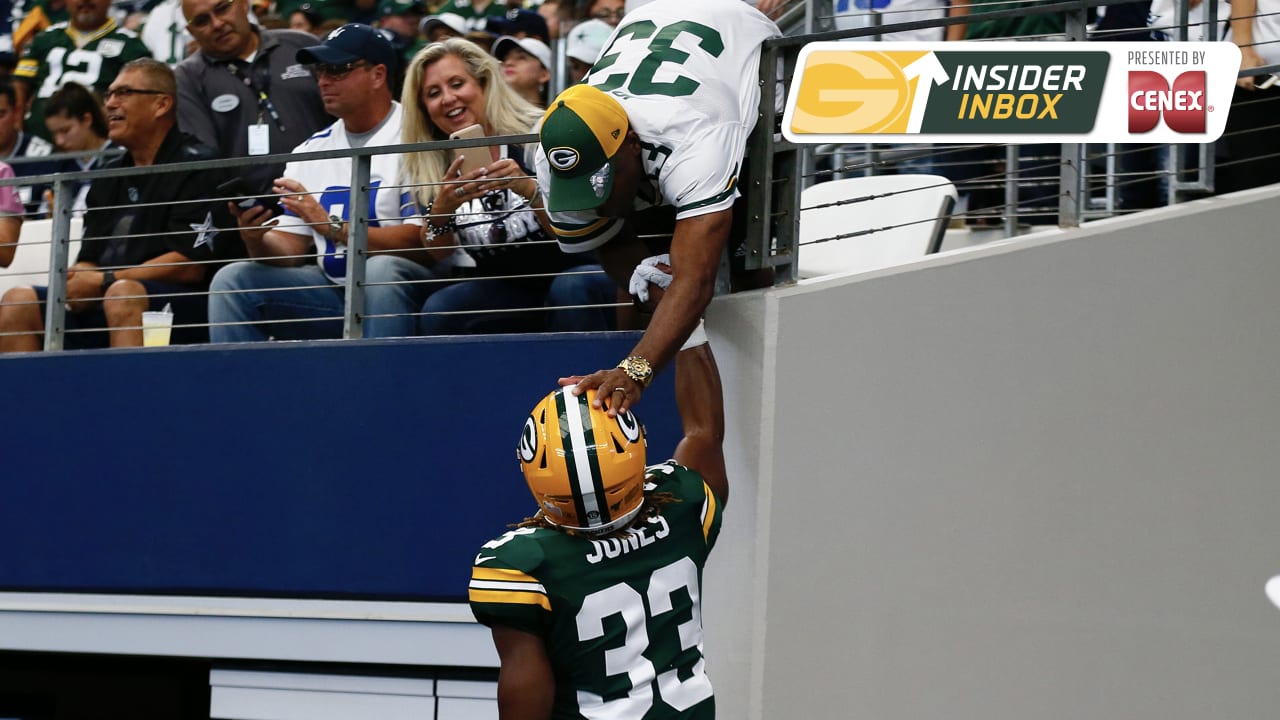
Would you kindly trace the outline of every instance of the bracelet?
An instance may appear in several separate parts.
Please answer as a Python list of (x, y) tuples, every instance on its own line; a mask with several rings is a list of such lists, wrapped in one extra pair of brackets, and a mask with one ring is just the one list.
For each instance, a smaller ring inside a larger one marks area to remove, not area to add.
[(434, 200), (426, 206), (424, 214), (428, 237), (455, 232), (457, 228), (456, 219), (453, 215), (449, 216), (443, 225), (437, 226), (434, 222), (432, 213)]

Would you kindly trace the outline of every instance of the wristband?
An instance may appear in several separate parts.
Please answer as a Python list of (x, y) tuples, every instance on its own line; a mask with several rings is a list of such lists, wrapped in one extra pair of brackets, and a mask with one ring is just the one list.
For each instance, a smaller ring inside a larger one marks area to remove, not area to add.
[(682, 351), (708, 343), (709, 341), (705, 331), (705, 321), (701, 318), (697, 325), (680, 349)]

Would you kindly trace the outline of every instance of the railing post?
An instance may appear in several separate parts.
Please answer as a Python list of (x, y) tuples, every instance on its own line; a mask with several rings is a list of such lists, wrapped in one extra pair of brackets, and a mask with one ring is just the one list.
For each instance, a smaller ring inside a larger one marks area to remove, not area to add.
[(54, 181), (50, 257), (46, 296), (44, 350), (49, 351), (62, 350), (64, 346), (67, 273), (69, 263), (70, 229), (74, 194), (70, 182), (60, 177)]
[(1006, 144), (1004, 203), (1005, 209), (1003, 223), (1004, 236), (1009, 239), (1017, 234), (1019, 195), (1020, 150), (1018, 145)]
[(370, 207), (369, 202), (370, 193), (371, 155), (361, 152), (352, 157), (352, 165), (349, 204), (349, 222), (347, 248), (346, 298), (344, 314), (343, 338), (359, 339), (363, 337), (363, 316), (365, 312), (365, 274), (367, 258), (367, 243)]

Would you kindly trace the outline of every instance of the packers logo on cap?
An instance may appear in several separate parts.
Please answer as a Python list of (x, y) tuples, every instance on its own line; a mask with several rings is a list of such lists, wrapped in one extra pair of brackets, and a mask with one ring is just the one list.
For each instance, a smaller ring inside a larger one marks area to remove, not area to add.
[(625, 142), (629, 125), (627, 114), (617, 98), (595, 87), (581, 84), (569, 87), (555, 99), (544, 115), (540, 133), (540, 140), (551, 175), (546, 197), (548, 210), (552, 212), (568, 212), (589, 210), (600, 206), (611, 194), (614, 176), (613, 159)]
[(571, 170), (578, 165), (580, 158), (578, 151), (569, 147), (557, 147), (552, 149), (547, 153), (548, 161), (555, 169), (563, 172)]

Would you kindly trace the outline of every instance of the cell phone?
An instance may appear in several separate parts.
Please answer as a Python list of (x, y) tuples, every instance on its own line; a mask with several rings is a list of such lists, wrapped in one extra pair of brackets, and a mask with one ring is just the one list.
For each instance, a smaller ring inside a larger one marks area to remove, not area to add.
[[(459, 172), (464, 175), (491, 164), (490, 152), (487, 146), (476, 147), (453, 150), (454, 157), (463, 154), (464, 160)], [(484, 127), (478, 123), (456, 131), (450, 135), (450, 139), (469, 139), (485, 137)]]
[(249, 189), (241, 177), (234, 177), (218, 186), (217, 190), (220, 195), (235, 203), (242, 211), (247, 210), (255, 206), (266, 208), (274, 214), (280, 214), (282, 210), (279, 199), (271, 197), (245, 197), (253, 194)]

